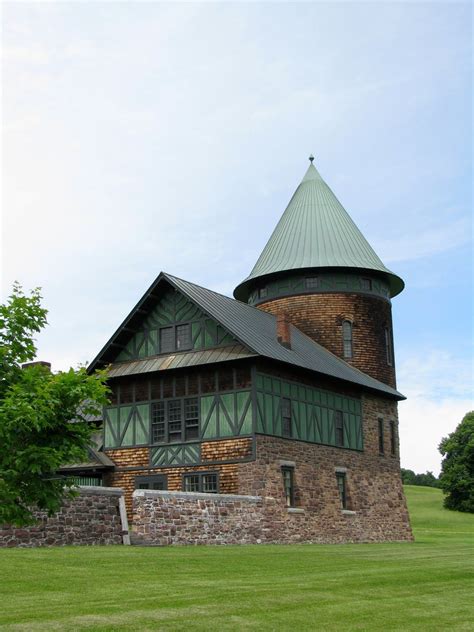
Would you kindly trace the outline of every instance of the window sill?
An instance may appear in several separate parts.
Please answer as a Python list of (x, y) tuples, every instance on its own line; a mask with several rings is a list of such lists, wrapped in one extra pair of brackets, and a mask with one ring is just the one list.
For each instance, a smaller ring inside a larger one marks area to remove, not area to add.
[(357, 513), (357, 512), (352, 510), (342, 509), (342, 514), (347, 515), (356, 515)]
[(304, 514), (305, 512), (306, 511), (302, 508), (292, 507), (288, 507), (287, 510), (288, 513), (293, 514)]

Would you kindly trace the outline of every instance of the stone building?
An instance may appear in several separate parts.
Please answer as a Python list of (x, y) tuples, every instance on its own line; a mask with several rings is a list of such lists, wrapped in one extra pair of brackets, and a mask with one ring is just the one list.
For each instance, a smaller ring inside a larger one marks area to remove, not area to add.
[[(405, 283), (382, 263), (316, 169), (311, 156), (309, 168), (249, 276), (236, 287), (233, 299), (162, 272), (91, 363), (90, 371), (110, 364), (111, 404), (104, 410), (103, 463), (91, 453), (95, 475), (106, 485), (124, 488), (128, 510), (132, 516), (132, 492), (137, 489), (204, 494), (234, 494), (256, 496), (266, 501), (266, 528), (272, 541), (311, 541), (322, 542), (404, 540), (412, 538), (400, 476), (397, 402), (404, 398), (396, 389), (391, 310), (391, 298), (401, 292)], [(87, 477), (87, 466), (79, 475)]]

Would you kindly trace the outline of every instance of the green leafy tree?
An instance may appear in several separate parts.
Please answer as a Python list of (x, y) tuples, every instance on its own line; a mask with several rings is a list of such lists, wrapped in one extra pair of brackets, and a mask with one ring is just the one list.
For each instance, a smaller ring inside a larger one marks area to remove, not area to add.
[(54, 374), (45, 366), (35, 364), (21, 368), (22, 364), (33, 361), (36, 354), (34, 335), (42, 330), (47, 323), (47, 310), (42, 307), (40, 291), (36, 289), (27, 297), (16, 282), (10, 297), (0, 307), (0, 524), (26, 525), (34, 521), (32, 510), (36, 508), (47, 511), (49, 515), (59, 510), (65, 496), (74, 496), (73, 481), (56, 475), (61, 465), (84, 460), (93, 430), (87, 419), (89, 415), (98, 415), (107, 401), (106, 372), (89, 375), (84, 367)]
[(445, 508), (466, 512), (474, 513), (474, 410), (465, 415), (455, 431), (441, 441), (439, 449), (444, 458), (442, 464), (442, 470), (440, 478), (441, 486), (446, 495), (444, 502)]
[(408, 485), (413, 485), (435, 487), (440, 487), (440, 482), (431, 471), (427, 471), (426, 473), (422, 474), (417, 474), (412, 470), (401, 468), (402, 482)]

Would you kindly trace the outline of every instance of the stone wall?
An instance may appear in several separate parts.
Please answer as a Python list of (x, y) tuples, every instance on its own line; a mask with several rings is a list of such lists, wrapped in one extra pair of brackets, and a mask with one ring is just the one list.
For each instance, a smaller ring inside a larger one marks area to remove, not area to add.
[(248, 496), (160, 491), (136, 490), (133, 495), (134, 510), (133, 515), (133, 542), (152, 545), (191, 544), (247, 544), (260, 542), (264, 532), (265, 520), (262, 499)]
[(123, 490), (116, 488), (92, 487), (79, 487), (79, 496), (65, 501), (61, 511), (49, 518), (45, 512), (36, 512), (37, 523), (33, 526), (18, 528), (6, 525), (0, 525), (0, 547), (27, 547), (77, 545), (95, 545), (122, 544), (124, 535), (129, 532), (127, 524), (122, 524), (120, 512), (120, 503), (123, 498)]
[(376, 379), (395, 387), (395, 368), (387, 364), (384, 327), (392, 328), (391, 305), (387, 300), (366, 295), (345, 293), (324, 293), (322, 294), (310, 294), (273, 299), (258, 305), (258, 308), (276, 315), (280, 313), (287, 314), (289, 321), (310, 337), (336, 355), (343, 358), (342, 322), (347, 319), (353, 323), (353, 358), (345, 361)]

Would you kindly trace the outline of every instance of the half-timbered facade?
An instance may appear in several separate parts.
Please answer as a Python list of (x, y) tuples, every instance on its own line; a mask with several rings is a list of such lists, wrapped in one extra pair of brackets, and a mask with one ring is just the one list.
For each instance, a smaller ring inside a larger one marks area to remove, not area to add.
[(402, 280), (384, 267), (311, 163), (309, 168), (250, 276), (236, 288), (235, 300), (162, 272), (94, 360), (89, 370), (109, 366), (110, 404), (104, 410), (102, 452), (108, 459), (102, 475), (106, 484), (125, 488), (129, 510), (134, 489), (148, 489), (270, 497), (275, 499), (275, 523), (299, 519), (288, 528), (304, 530), (309, 540), (327, 532), (327, 541), (333, 541), (332, 531), (346, 529), (341, 521), (352, 520), (346, 539), (407, 539), (410, 531), (400, 478), (397, 403), (403, 396), (396, 390), (390, 301), (403, 287)]

